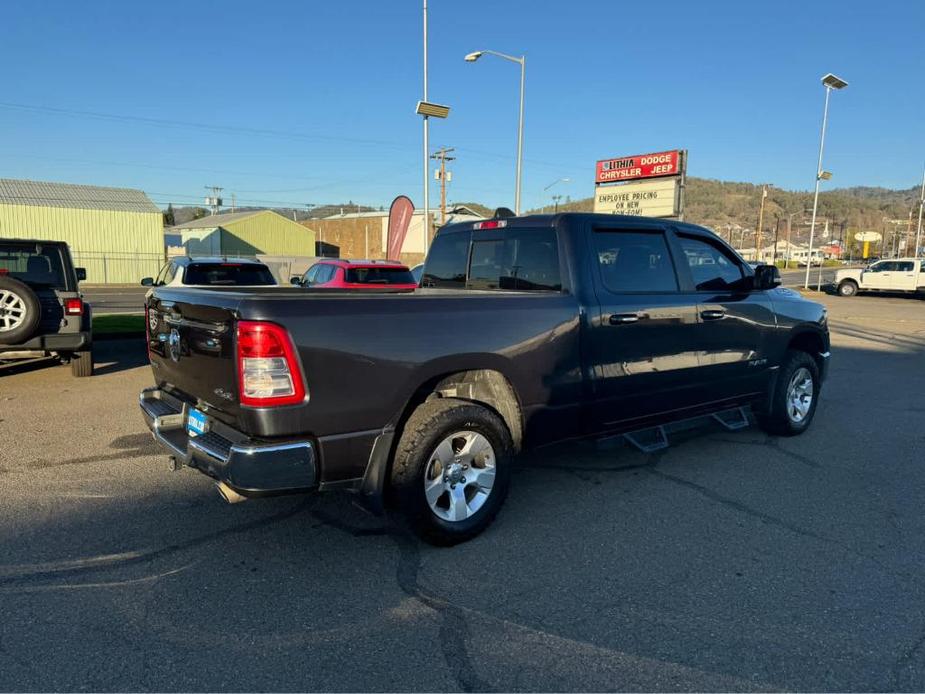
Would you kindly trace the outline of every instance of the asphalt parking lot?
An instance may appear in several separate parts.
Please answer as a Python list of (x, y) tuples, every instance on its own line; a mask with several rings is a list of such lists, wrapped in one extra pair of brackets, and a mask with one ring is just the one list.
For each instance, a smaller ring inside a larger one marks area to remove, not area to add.
[(476, 540), (449, 550), (426, 547), (337, 495), (265, 499), (228, 507), (198, 472), (171, 473), (137, 413), (137, 392), (151, 382), (140, 342), (101, 344), (98, 377), (76, 380), (65, 367), (19, 369), (0, 378), (0, 690), (924, 690), (925, 674), (925, 301), (912, 298), (826, 297), (833, 331), (833, 362), (813, 428), (799, 439), (771, 439), (755, 428), (732, 434), (709, 424), (678, 436), (669, 450), (648, 456), (614, 442), (572, 444), (527, 457), (518, 464), (509, 500), (493, 526)]

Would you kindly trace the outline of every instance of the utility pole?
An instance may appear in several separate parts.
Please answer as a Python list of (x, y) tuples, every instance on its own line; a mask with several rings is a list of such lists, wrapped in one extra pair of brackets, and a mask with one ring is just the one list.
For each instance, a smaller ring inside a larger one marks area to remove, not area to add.
[(552, 198), (554, 202), (554, 213), (558, 212), (559, 201), (561, 200), (563, 196), (561, 195), (553, 195)]
[[(448, 173), (446, 170), (446, 162), (454, 160), (456, 158), (448, 155), (448, 153), (453, 152), (454, 148), (441, 147), (439, 151), (429, 157), (440, 162), (440, 167), (437, 173), (437, 177), (440, 182), (440, 208), (441, 216), (440, 221), (442, 227), (446, 222), (446, 184), (448, 181)], [(452, 172), (449, 172), (450, 177)]]
[(923, 180), (920, 199), (918, 219), (917, 229), (915, 237), (915, 245), (913, 251), (913, 257), (919, 258), (919, 252), (922, 232), (923, 220), (923, 207), (925, 207), (925, 174), (923, 174)]
[(232, 213), (234, 213), (236, 208), (236, 197), (235, 193), (232, 193), (231, 199), (232, 199), (231, 209)]
[(763, 184), (756, 231), (756, 261), (761, 261), (761, 256), (762, 230), (764, 206), (768, 193), (768, 186)]
[(775, 228), (774, 244), (772, 252), (772, 264), (776, 265), (776, 260), (778, 244), (779, 237), (780, 223), (781, 219), (780, 215), (775, 215), (776, 219)]
[(205, 186), (206, 189), (211, 191), (212, 195), (206, 198), (206, 203), (210, 206), (212, 215), (218, 214), (220, 208), (222, 204), (222, 198), (219, 196), (223, 189), (222, 187), (216, 186)]

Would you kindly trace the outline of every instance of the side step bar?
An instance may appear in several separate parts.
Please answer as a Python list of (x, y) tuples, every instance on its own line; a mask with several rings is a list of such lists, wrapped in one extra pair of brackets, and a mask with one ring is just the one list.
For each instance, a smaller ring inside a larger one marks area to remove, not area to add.
[[(669, 445), (668, 430), (665, 425), (660, 425), (624, 433), (622, 437), (640, 451), (647, 454), (666, 449)], [(712, 414), (707, 416), (714, 420), (729, 431), (736, 431), (746, 428), (751, 424), (746, 407), (735, 407)], [(704, 415), (672, 423), (668, 426), (675, 426), (688, 422), (704, 418)]]

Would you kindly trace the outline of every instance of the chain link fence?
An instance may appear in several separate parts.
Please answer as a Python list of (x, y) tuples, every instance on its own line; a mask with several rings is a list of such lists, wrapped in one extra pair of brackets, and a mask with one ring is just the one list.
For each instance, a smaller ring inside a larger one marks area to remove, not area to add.
[(86, 284), (138, 284), (143, 277), (156, 277), (165, 262), (164, 254), (154, 253), (120, 253), (84, 252), (72, 250), (72, 256), (75, 266), (85, 268), (87, 273)]

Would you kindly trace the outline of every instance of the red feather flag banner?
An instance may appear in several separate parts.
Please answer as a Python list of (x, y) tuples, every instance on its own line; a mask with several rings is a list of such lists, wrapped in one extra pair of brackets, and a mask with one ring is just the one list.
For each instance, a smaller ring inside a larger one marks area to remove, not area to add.
[(388, 223), (387, 250), (387, 260), (399, 260), (401, 251), (414, 211), (414, 205), (407, 196), (401, 195), (394, 199), (390, 207)]

